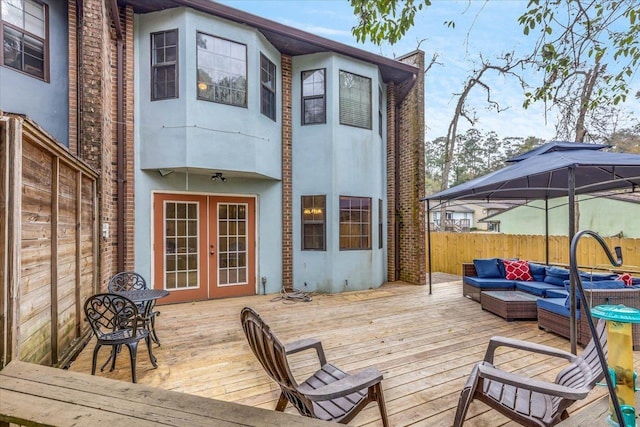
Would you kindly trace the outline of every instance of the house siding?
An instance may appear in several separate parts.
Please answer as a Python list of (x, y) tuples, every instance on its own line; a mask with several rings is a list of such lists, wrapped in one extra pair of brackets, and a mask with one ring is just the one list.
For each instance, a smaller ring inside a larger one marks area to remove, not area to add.
[(65, 146), (69, 146), (69, 63), (67, 59), (70, 53), (69, 48), (69, 20), (67, 2), (61, 1), (44, 1), (48, 6), (48, 37), (47, 41), (49, 48), (49, 81), (44, 81), (0, 64), (0, 110), (10, 113), (25, 114), (56, 139), (57, 142)]

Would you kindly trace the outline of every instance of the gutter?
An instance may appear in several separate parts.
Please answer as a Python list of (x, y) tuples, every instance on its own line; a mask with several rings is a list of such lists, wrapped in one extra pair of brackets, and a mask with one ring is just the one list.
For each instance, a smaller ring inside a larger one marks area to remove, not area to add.
[(124, 219), (125, 211), (125, 202), (124, 198), (125, 190), (124, 159), (124, 77), (123, 61), (124, 51), (123, 33), (120, 21), (120, 17), (117, 0), (110, 0), (109, 5), (116, 35), (117, 57), (116, 62), (117, 72), (117, 90), (116, 101), (117, 115), (116, 119), (117, 157), (117, 224), (116, 229), (117, 251), (117, 271), (125, 271), (124, 265), (125, 241)]
[(400, 148), (400, 109), (401, 105), (414, 87), (417, 82), (417, 77), (414, 73), (411, 80), (400, 92), (396, 98), (394, 116), (395, 125), (394, 130), (394, 199), (395, 203), (394, 240), (394, 254), (395, 280), (399, 280), (401, 271), (400, 266), (400, 205), (399, 201), (400, 197), (400, 156), (399, 152)]

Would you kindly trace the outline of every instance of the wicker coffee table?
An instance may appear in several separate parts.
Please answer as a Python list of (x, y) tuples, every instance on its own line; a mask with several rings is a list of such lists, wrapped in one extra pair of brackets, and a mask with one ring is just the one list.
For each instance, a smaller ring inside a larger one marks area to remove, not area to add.
[(519, 319), (537, 319), (537, 311), (536, 302), (538, 297), (531, 294), (519, 291), (482, 291), (480, 300), (482, 309), (488, 311), (506, 319), (508, 321)]

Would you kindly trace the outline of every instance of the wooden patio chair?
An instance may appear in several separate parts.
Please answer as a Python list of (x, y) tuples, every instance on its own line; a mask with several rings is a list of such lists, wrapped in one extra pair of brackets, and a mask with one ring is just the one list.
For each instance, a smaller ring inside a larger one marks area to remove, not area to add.
[[(275, 409), (282, 412), (290, 401), (302, 416), (346, 424), (350, 421), (370, 402), (377, 402), (381, 415), (382, 422), (385, 427), (389, 426), (381, 383), (383, 376), (376, 368), (368, 368), (355, 374), (348, 374), (326, 361), (321, 342), (315, 339), (304, 339), (283, 345), (269, 327), (252, 308), (245, 307), (241, 312), (241, 320), (244, 331), (251, 349), (271, 379), (275, 381), (282, 390)], [(289, 367), (287, 356), (307, 349), (315, 349), (320, 363), (320, 369), (302, 383), (297, 382)]]
[[(469, 406), (474, 399), (479, 400), (511, 419), (525, 426), (552, 426), (569, 417), (567, 408), (576, 401), (584, 399), (597, 383), (605, 377), (597, 354), (596, 343), (592, 338), (580, 356), (551, 347), (529, 342), (502, 337), (493, 337), (490, 341), (484, 360), (475, 365), (467, 382), (461, 393), (453, 425), (455, 427), (462, 426)], [(539, 380), (499, 369), (493, 363), (495, 349), (501, 346), (515, 348), (567, 359), (571, 363), (560, 372), (553, 383)], [(600, 343), (606, 358), (607, 350), (606, 321), (600, 320), (596, 326)]]
[(98, 351), (103, 346), (107, 345), (112, 347), (109, 359), (102, 367), (101, 372), (109, 361), (111, 361), (111, 371), (115, 370), (116, 357), (122, 345), (126, 345), (129, 349), (132, 378), (132, 382), (137, 383), (136, 370), (136, 359), (139, 340), (145, 340), (152, 365), (157, 369), (157, 362), (152, 352), (149, 331), (145, 328), (138, 326), (139, 316), (137, 306), (130, 299), (114, 294), (96, 294), (88, 298), (84, 305), (84, 312), (97, 340), (93, 353), (91, 374), (95, 375)]
[[(108, 291), (111, 293), (123, 292), (148, 289), (147, 283), (143, 276), (135, 272), (120, 272), (111, 277), (108, 283)], [(155, 328), (155, 318), (160, 315), (159, 311), (155, 310), (155, 300), (142, 303), (136, 303), (139, 313), (144, 316), (144, 322), (151, 335), (152, 340), (160, 347), (160, 343)]]

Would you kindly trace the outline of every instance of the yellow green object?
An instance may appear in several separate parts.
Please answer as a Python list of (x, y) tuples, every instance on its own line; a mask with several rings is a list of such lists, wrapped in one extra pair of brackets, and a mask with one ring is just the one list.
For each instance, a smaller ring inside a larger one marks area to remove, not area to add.
[[(632, 323), (640, 323), (640, 310), (622, 305), (600, 305), (591, 310), (592, 316), (606, 320), (607, 326), (608, 358), (608, 367), (620, 406), (626, 427), (635, 427), (635, 388), (637, 374), (633, 370)], [(610, 397), (610, 414), (607, 421), (614, 426), (620, 425), (613, 407), (613, 403)]]

